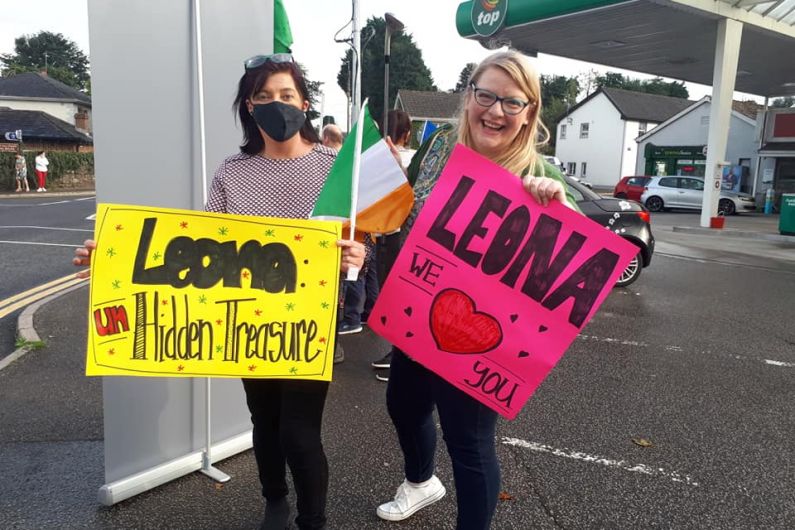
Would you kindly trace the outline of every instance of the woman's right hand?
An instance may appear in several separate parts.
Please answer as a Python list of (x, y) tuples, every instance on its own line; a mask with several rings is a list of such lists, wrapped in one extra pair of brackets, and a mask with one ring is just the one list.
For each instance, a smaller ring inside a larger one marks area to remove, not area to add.
[[(75, 266), (82, 267), (90, 267), (91, 257), (92, 253), (96, 248), (96, 242), (93, 240), (86, 240), (83, 247), (75, 248), (75, 256), (72, 261)], [(90, 275), (90, 268), (78, 272), (75, 276), (78, 278), (88, 278)]]

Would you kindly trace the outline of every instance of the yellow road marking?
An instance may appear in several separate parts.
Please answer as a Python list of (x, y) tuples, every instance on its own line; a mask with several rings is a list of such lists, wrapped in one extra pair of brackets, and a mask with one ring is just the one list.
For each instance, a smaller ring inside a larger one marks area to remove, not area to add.
[(65, 289), (85, 281), (85, 279), (75, 278), (73, 274), (65, 277), (32, 289), (0, 302), (0, 319), (25, 306)]
[(0, 301), (0, 308), (6, 305), (31, 295), (32, 294), (60, 283), (75, 279), (74, 273), (62, 277), (35, 287), (6, 299)]

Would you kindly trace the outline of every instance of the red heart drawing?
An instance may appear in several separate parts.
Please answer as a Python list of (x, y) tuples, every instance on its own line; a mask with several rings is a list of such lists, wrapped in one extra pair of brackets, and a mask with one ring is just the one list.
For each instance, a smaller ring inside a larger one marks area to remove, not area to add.
[(476, 311), (474, 301), (465, 293), (456, 289), (445, 289), (438, 294), (432, 303), (430, 314), (431, 332), (438, 348), (443, 351), (456, 354), (480, 354), (490, 351), (500, 344), (503, 336), (499, 322), (493, 317), (485, 313)]

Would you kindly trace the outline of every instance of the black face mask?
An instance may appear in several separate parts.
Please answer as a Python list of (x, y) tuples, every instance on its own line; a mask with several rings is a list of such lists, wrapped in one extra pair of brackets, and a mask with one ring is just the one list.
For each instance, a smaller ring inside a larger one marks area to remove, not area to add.
[(298, 108), (278, 101), (274, 101), (270, 103), (253, 105), (252, 116), (257, 124), (269, 137), (278, 142), (283, 142), (290, 139), (299, 131), (306, 121), (306, 114)]

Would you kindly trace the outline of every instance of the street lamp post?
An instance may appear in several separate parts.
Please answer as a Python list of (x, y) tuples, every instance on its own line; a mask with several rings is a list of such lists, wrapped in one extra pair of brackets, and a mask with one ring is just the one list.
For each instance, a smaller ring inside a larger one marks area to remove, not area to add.
[(385, 16), (386, 25), (385, 29), (384, 82), (384, 102), (382, 126), (383, 128), (383, 137), (386, 138), (388, 133), (388, 122), (389, 82), (389, 72), (390, 50), (391, 40), (392, 34), (403, 30), (405, 25), (391, 14), (387, 12)]

